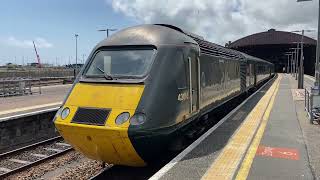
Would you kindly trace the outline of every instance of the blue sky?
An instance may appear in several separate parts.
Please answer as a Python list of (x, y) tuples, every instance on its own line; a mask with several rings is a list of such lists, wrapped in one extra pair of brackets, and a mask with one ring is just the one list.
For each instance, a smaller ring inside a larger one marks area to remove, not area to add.
[[(41, 60), (45, 63), (56, 64), (56, 57), (59, 65), (69, 63), (69, 57), (71, 57), (71, 63), (75, 63), (75, 33), (79, 34), (78, 52), (80, 63), (83, 56), (87, 57), (91, 50), (98, 42), (106, 37), (106, 33), (96, 31), (102, 28), (115, 28), (120, 29), (142, 23), (166, 23), (175, 25), (202, 36), (208, 40), (223, 45), (229, 41), (233, 41), (248, 35), (274, 28), (278, 30), (289, 31), (307, 29), (317, 29), (318, 1), (314, 1), (298, 3), (294, 0), (269, 0), (265, 1), (249, 0), (203, 0), (199, 1), (191, 0), (24, 0), (2, 0), (0, 8), (0, 64), (11, 62), (21, 64), (24, 56), (24, 63), (35, 62), (35, 54), (33, 48), (32, 41), (36, 42)], [(305, 35), (316, 38), (316, 31)]]
[(72, 61), (75, 61), (75, 41), (74, 34), (79, 33), (78, 46), (78, 56), (81, 61), (84, 55), (87, 56), (96, 43), (106, 37), (106, 33), (96, 31), (100, 28), (110, 27), (119, 29), (139, 23), (132, 18), (128, 18), (121, 14), (114, 12), (110, 4), (103, 0), (29, 0), (27, 1), (15, 0), (2, 1), (0, 8), (0, 20), (1, 24), (0, 31), (0, 64), (4, 64), (10, 62), (21, 64), (24, 58), (24, 63), (35, 61), (35, 54), (31, 43), (34, 39), (38, 47), (38, 52), (43, 63), (51, 63), (55, 64), (57, 59), (59, 64), (63, 64), (68, 63), (68, 59), (72, 56)]

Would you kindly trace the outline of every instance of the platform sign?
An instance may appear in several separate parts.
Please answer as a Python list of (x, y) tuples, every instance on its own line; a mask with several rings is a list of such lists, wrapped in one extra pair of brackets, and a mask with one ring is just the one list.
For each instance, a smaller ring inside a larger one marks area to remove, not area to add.
[(256, 153), (257, 156), (263, 156), (275, 158), (287, 159), (294, 160), (299, 160), (299, 151), (296, 149), (283, 148), (269, 147), (263, 146), (259, 146)]

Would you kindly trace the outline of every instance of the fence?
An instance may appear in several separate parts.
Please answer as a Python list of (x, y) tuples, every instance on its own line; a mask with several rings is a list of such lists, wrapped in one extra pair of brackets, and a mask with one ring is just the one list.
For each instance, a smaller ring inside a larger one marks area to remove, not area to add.
[(46, 68), (18, 68), (16, 69), (0, 69), (0, 97), (23, 95), (38, 93), (42, 94), (41, 93), (41, 86), (56, 84), (62, 84), (71, 83), (74, 81), (75, 73), (74, 69), (70, 69)]
[(316, 92), (318, 92), (318, 90), (311, 88), (309, 92), (306, 88), (305, 91), (305, 110), (307, 111), (309, 119), (312, 124), (314, 121), (317, 121), (319, 125), (320, 119), (320, 95)]
[(10, 70), (6, 69), (0, 70), (0, 78), (19, 78), (17, 77), (26, 78), (31, 78), (50, 77), (63, 77), (74, 76), (74, 70), (72, 69), (60, 69), (46, 68), (42, 68), (40, 69), (22, 69)]
[[(40, 93), (41, 95), (41, 83), (40, 79), (20, 78), (8, 78), (4, 79), (0, 79), (0, 97), (15, 96), (20, 95), (24, 95), (36, 93)], [(38, 88), (31, 88), (34, 86), (38, 86)]]

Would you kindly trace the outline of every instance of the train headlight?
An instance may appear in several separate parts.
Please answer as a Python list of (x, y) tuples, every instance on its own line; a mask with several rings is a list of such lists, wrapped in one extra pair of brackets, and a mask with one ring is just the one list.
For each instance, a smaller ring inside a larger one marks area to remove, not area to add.
[(65, 117), (66, 119), (67, 117), (70, 113), (70, 109), (66, 107), (66, 108), (63, 109), (61, 113), (61, 117), (64, 121)]
[(116, 124), (119, 125), (123, 124), (124, 123), (130, 118), (130, 114), (127, 112), (123, 112), (125, 113), (120, 113), (122, 114), (118, 115), (115, 121)]
[(130, 122), (131, 125), (140, 125), (144, 123), (145, 123), (146, 119), (147, 119), (145, 114), (142, 113), (139, 113), (135, 114), (135, 115), (131, 117)]
[(59, 108), (57, 112), (54, 117), (53, 122), (59, 117), (60, 117), (60, 116), (62, 109), (63, 108)]

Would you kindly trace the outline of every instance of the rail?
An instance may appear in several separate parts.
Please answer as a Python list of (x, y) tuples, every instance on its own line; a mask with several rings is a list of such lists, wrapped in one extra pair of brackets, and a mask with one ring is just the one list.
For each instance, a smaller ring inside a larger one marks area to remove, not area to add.
[(8, 176), (26, 169), (27, 168), (34, 166), (47, 160), (64, 154), (69, 151), (73, 149), (69, 144), (64, 143), (62, 137), (58, 136), (53, 138), (37, 143), (15, 150), (6, 153), (0, 154), (0, 179), (3, 179)]

